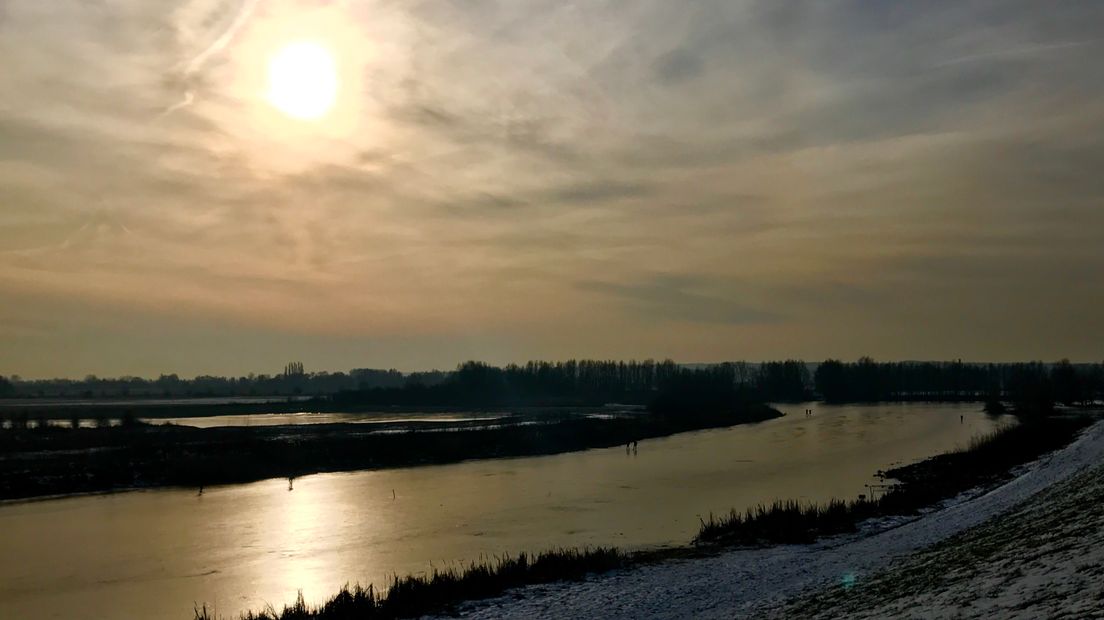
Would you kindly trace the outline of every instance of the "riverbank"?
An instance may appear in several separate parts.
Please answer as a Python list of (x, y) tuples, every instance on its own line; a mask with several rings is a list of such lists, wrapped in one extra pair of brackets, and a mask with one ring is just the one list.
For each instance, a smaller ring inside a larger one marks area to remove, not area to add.
[(1013, 469), (1046, 453), (1064, 447), (1089, 423), (1089, 417), (1078, 416), (1046, 419), (1027, 418), (1018, 425), (975, 438), (966, 447), (904, 466), (894, 467), (877, 474), (882, 480), (890, 480), (890, 484), (854, 499), (834, 499), (825, 504), (807, 503), (791, 499), (731, 512), (718, 518), (711, 514), (704, 520), (694, 543), (717, 545), (745, 545), (810, 543), (822, 537), (857, 531), (859, 524), (869, 519), (918, 514), (922, 510), (973, 488), (983, 488), (1007, 478)]
[[(596, 576), (584, 582), (531, 586), (495, 600), (467, 604), (460, 609), (461, 616), (472, 618), (714, 618), (786, 616), (783, 610), (792, 597), (824, 589), (860, 585), (896, 560), (986, 522), (1060, 482), (1067, 481), (1098, 464), (1104, 456), (1104, 422), (1097, 422), (1071, 444), (1015, 471), (1015, 477), (993, 489), (974, 489), (915, 516), (885, 518), (865, 522), (857, 533), (827, 538), (812, 544), (736, 549), (712, 556), (646, 565)], [(820, 609), (828, 617), (840, 617), (827, 607)]]
[(194, 428), (182, 426), (135, 425), (106, 428), (82, 428), (8, 429), (0, 432), (0, 499), (24, 499), (45, 496), (167, 486), (199, 488), (211, 485), (246, 482), (279, 477), (292, 478), (317, 473), (454, 463), (462, 460), (543, 455), (614, 446), (685, 432), (762, 421), (782, 416), (778, 411), (766, 406), (749, 404), (725, 413), (693, 414), (626, 414), (597, 417), (578, 414), (515, 416), (488, 424), (484, 421), (428, 423), (397, 422), (385, 425), (335, 424), (304, 426)]
[(1008, 513), (903, 560), (849, 588), (835, 586), (801, 597), (769, 613), (770, 617), (819, 619), (907, 617), (922, 609), (924, 617), (969, 620), (987, 618), (1087, 618), (1104, 608), (1104, 466), (1097, 466), (1048, 489)]
[[(347, 603), (367, 617), (389, 618), (404, 616), (392, 610), (423, 613), (460, 604), (461, 612), (479, 614), (490, 608), (489, 616), (515, 615), (514, 605), (523, 606), (516, 616), (526, 616), (535, 611), (525, 602), (512, 602), (538, 589), (537, 599), (545, 594), (539, 590), (573, 589), (585, 585), (567, 584), (536, 586), (513, 591), (509, 605), (500, 609), (496, 601), (486, 604), (461, 602), (491, 596), (520, 585), (555, 581), (556, 575), (544, 571), (532, 578), (518, 572), (510, 562), (474, 565), (459, 572), (449, 571), (418, 578), (408, 577), (393, 585), (394, 595), (356, 589), (343, 591), (323, 607), (312, 611), (300, 604), (286, 608), (283, 614), (271, 613), (247, 617), (266, 620), (281, 618), (339, 618)], [(998, 476), (1008, 476), (1008, 467), (1034, 459), (1043, 451), (1064, 446), (1085, 425), (1071, 420), (1057, 420), (1038, 426), (1029, 424), (1011, 428), (972, 445), (970, 449), (937, 456), (895, 471), (905, 481), (887, 507), (905, 508), (909, 514), (920, 504), (956, 493), (968, 482), (978, 483), (993, 482)], [(602, 557), (616, 560), (596, 563), (588, 553), (577, 554), (558, 552), (554, 554), (561, 579), (576, 579), (586, 572), (633, 568), (593, 578), (592, 582), (599, 583), (640, 572), (647, 573), (663, 567), (675, 570), (684, 563), (710, 562), (733, 553), (765, 552), (760, 549), (726, 552), (716, 545), (630, 553), (603, 550)], [(881, 514), (881, 521), (868, 521), (863, 524), (864, 531), (915, 517)], [(1050, 437), (1033, 445), (1024, 442), (1026, 438)], [(643, 610), (632, 609), (624, 615), (634, 616)], [(933, 495), (941, 484), (944, 488), (942, 496)], [(407, 596), (412, 590), (419, 594), (413, 601)], [(800, 529), (804, 523), (792, 522), (788, 525)], [(620, 599), (621, 593), (615, 590), (608, 595)], [(554, 605), (548, 611), (557, 616), (558, 606)], [(684, 610), (674, 609), (672, 615), (680, 615)], [(672, 584), (652, 584), (658, 589)], [(606, 609), (599, 609), (594, 614), (603, 615)]]

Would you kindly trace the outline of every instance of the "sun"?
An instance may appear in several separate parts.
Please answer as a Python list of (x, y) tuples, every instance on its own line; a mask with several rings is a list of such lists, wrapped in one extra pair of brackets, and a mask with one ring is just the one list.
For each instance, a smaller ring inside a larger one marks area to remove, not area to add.
[(314, 121), (325, 117), (335, 104), (340, 86), (336, 61), (333, 55), (324, 45), (310, 41), (298, 41), (287, 44), (280, 48), (270, 57), (268, 65), (268, 79), (266, 99), (273, 106), (288, 116), (302, 121)]

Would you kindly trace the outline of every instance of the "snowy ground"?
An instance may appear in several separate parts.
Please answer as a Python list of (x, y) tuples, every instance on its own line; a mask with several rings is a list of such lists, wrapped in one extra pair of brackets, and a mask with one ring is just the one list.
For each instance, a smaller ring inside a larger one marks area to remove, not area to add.
[(857, 588), (834, 587), (798, 600), (769, 615), (780, 618), (945, 618), (964, 619), (1104, 618), (1104, 467), (1098, 466), (1040, 494), (1010, 513), (967, 531), (899, 563)]
[[(1040, 492), (1087, 471), (1092, 466), (1104, 462), (1104, 422), (1098, 422), (1071, 445), (1023, 469), (1015, 479), (984, 494), (958, 498), (918, 518), (872, 525), (858, 534), (807, 545), (731, 551), (714, 557), (651, 565), (605, 575), (583, 582), (528, 587), (500, 598), (473, 604), (461, 609), (461, 616), (473, 618), (716, 618), (855, 614), (841, 609), (869, 610), (873, 617), (920, 614), (920, 610), (912, 608), (921, 592), (899, 593), (895, 606), (874, 610), (872, 601), (858, 598), (886, 585), (885, 576), (876, 573), (903, 557), (943, 541), (1009, 511)], [(1045, 570), (1076, 572), (1081, 565), (1089, 566), (1085, 573), (1098, 581), (1099, 557), (1068, 558), (1075, 568), (1057, 566), (1065, 559), (1056, 555), (1049, 570), (1038, 564), (1042, 557), (1024, 556), (1021, 560), (1036, 562), (1023, 570), (1018, 582), (1005, 581), (995, 572), (977, 583), (962, 583), (939, 599), (944, 612), (932, 611), (932, 615), (950, 614), (967, 597), (1012, 595), (1016, 592), (1048, 588)], [(969, 556), (960, 556), (962, 575), (971, 570)], [(1059, 496), (1070, 493), (1068, 484), (1054, 489)], [(996, 541), (1005, 535), (996, 530), (988, 535)], [(1086, 500), (1078, 494), (1062, 505)], [(1002, 561), (1013, 564), (1018, 559), (1008, 554)], [(1040, 544), (1062, 545), (1066, 543), (1043, 540)], [(1045, 505), (1032, 514), (1047, 515)], [(1035, 502), (1023, 509), (1029, 511), (1043, 503)], [(798, 595), (810, 596), (795, 603), (791, 601)], [(1097, 488), (1082, 483), (1075, 488)], [(1023, 510), (997, 522), (1022, 514)]]

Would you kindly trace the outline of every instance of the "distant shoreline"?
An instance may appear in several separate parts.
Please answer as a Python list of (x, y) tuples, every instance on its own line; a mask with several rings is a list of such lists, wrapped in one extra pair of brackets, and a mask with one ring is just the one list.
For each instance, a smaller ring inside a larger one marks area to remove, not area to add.
[[(538, 414), (594, 413), (613, 410), (644, 410), (646, 406), (640, 403), (616, 404), (589, 403), (541, 406), (527, 405), (387, 405), (369, 404), (359, 405), (337, 402), (325, 397), (278, 397), (258, 397), (157, 399), (99, 400), (93, 399), (0, 399), (0, 425), (23, 414), (30, 420), (68, 421), (75, 417), (89, 421), (103, 418), (117, 420), (127, 417), (143, 419), (193, 418), (244, 415), (315, 413), (385, 414), (438, 413), (507, 413), (523, 415)], [(815, 399), (804, 401), (780, 401), (775, 404), (813, 403), (828, 405), (930, 404), (985, 403), (985, 398), (927, 398), (832, 402)]]
[(251, 397), (245, 400), (213, 399), (228, 402), (211, 402), (208, 398), (185, 399), (152, 399), (145, 401), (138, 399), (124, 401), (106, 400), (100, 402), (77, 399), (69, 403), (62, 399), (51, 399), (47, 402), (35, 402), (31, 399), (22, 399), (15, 403), (0, 401), (0, 422), (25, 414), (32, 420), (44, 419), (53, 421), (70, 419), (78, 415), (81, 419), (92, 420), (99, 418), (120, 419), (125, 416), (152, 419), (214, 417), (221, 416), (304, 413), (402, 414), (415, 413), (515, 413), (523, 415), (538, 414), (593, 413), (612, 410), (644, 410), (646, 405), (632, 403), (623, 405), (585, 404), (579, 405), (527, 406), (401, 405), (355, 405), (334, 402), (328, 398), (300, 397), (290, 401), (287, 397), (275, 397), (269, 400)]
[(485, 421), (421, 422), (395, 422), (370, 425), (346, 423), (311, 425), (197, 428), (185, 426), (140, 424), (106, 428), (61, 428), (6, 430), (0, 432), (0, 500), (28, 500), (41, 497), (167, 487), (194, 488), (315, 474), (454, 463), (466, 460), (547, 455), (597, 448), (606, 448), (691, 431), (733, 426), (781, 417), (782, 413), (764, 405), (748, 404), (733, 412), (701, 414), (624, 414), (605, 419), (562, 413), (514, 415), (507, 422), (490, 424)]

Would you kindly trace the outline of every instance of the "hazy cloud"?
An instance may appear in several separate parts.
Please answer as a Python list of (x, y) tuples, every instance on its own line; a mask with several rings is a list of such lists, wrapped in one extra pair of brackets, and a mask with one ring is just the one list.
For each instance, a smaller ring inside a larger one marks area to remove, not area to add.
[(651, 278), (641, 283), (629, 284), (587, 281), (579, 283), (579, 288), (608, 295), (626, 301), (630, 308), (653, 319), (740, 325), (777, 322), (781, 317), (775, 314), (751, 308), (718, 291), (709, 291), (711, 284), (696, 278), (665, 276)]
[[(174, 3), (9, 0), (0, 12), (0, 322), (0, 337), (6, 338), (0, 373), (248, 372), (301, 356), (312, 365), (448, 366), (470, 355), (496, 361), (545, 356), (675, 356), (694, 360), (773, 357), (1097, 357), (1103, 284), (1104, 166), (1104, 5), (977, 0), (924, 2), (724, 0), (563, 3), (549, 0), (311, 2), (307, 0), (180, 0)], [(281, 43), (316, 38), (332, 48), (344, 73), (339, 104), (325, 121), (307, 125), (283, 117), (263, 100), (267, 58)]]

